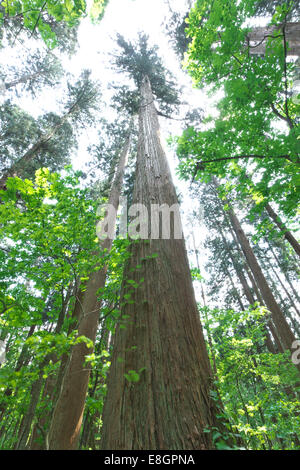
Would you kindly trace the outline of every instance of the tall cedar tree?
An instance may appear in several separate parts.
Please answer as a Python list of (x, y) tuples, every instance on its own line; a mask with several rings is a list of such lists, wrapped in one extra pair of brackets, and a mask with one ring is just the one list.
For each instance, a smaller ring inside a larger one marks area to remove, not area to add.
[[(210, 434), (204, 431), (212, 426), (220, 427), (216, 419), (217, 407), (210, 394), (212, 375), (194, 294), (184, 238), (176, 239), (172, 230), (170, 239), (134, 240), (130, 245), (130, 257), (125, 269), (121, 297), (121, 318), (127, 323), (117, 326), (109, 374), (107, 395), (104, 407), (101, 449), (124, 449), (208, 449), (216, 447)], [(147, 52), (145, 37), (140, 39), (140, 49), (118, 38), (124, 52), (117, 61), (118, 66), (130, 73), (140, 90), (138, 151), (133, 202), (145, 205), (150, 215), (151, 204), (166, 204), (170, 207), (178, 202), (166, 156), (161, 144), (158, 118), (151, 86), (156, 97), (162, 103), (165, 89), (167, 98), (173, 95), (177, 104), (177, 96), (163, 79), (166, 71), (153, 49)]]

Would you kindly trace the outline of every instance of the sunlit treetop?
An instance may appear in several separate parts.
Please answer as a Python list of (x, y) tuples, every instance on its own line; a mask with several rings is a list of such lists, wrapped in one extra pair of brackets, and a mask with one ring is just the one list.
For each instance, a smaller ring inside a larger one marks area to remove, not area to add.
[[(128, 41), (122, 36), (118, 34), (117, 43), (121, 51), (118, 55), (114, 54), (114, 66), (119, 72), (128, 73), (138, 90), (144, 77), (147, 75), (150, 81), (152, 90), (155, 97), (163, 110), (168, 111), (180, 104), (178, 87), (172, 74), (167, 70), (158, 54), (158, 46), (149, 46), (148, 36), (144, 34), (140, 33), (136, 42), (132, 43)], [(131, 99), (134, 100), (134, 93), (131, 92)], [(123, 93), (124, 96), (124, 88)]]

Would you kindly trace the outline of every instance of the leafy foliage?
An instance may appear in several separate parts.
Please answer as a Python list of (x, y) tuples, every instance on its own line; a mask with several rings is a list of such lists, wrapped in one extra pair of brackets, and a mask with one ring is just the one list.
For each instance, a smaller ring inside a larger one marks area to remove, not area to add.
[[(81, 18), (87, 15), (87, 2), (84, 0), (29, 0), (16, 1), (14, 0), (9, 0), (1, 3), (0, 18), (1, 24), (9, 24), (11, 20), (15, 21), (23, 27), (29, 30), (32, 36), (37, 30), (48, 47), (52, 48), (57, 45), (57, 38), (56, 34), (57, 30), (56, 24), (59, 28), (60, 23), (64, 23), (71, 27), (76, 26)], [(102, 18), (108, 0), (94, 0), (91, 9), (90, 13), (93, 19), (98, 20)]]
[[(109, 259), (98, 249), (99, 243), (95, 233), (96, 215), (96, 201), (90, 198), (88, 189), (80, 189), (80, 173), (67, 169), (67, 174), (63, 177), (46, 169), (38, 170), (34, 181), (9, 178), (6, 191), (1, 191), (0, 255), (1, 259), (0, 282), (0, 299), (1, 307), (0, 330), (1, 338), (7, 341), (9, 336), (10, 347), (6, 357), (6, 361), (0, 370), (0, 387), (3, 393), (0, 406), (10, 410), (3, 423), (5, 427), (12, 420), (18, 420), (20, 415), (28, 409), (31, 397), (28, 393), (28, 386), (34, 387), (40, 379), (54, 378), (58, 372), (59, 360), (73, 345), (83, 341), (88, 344), (87, 338), (76, 336), (77, 321), (73, 315), (74, 301), (80, 289), (84, 290), (85, 280), (97, 262), (99, 266), (108, 263), (108, 286), (106, 291), (99, 293), (103, 298), (104, 303), (100, 324), (104, 324), (107, 331), (113, 331), (119, 314), (117, 306), (111, 309), (111, 305), (117, 305), (122, 271), (126, 248), (126, 241), (116, 241)], [(100, 377), (105, 377), (109, 363), (102, 359), (108, 356), (103, 345), (98, 356), (86, 359), (99, 369)], [(8, 448), (15, 443), (16, 436), (11, 436), (1, 443), (1, 447)], [(36, 412), (37, 419), (46, 412), (45, 403), (41, 400)], [(103, 383), (103, 389), (98, 392), (104, 398), (105, 388)], [(32, 327), (36, 328), (33, 334), (29, 333)]]
[(265, 349), (265, 330), (267, 318), (267, 312), (262, 308), (251, 308), (243, 312), (236, 312), (232, 310), (211, 310), (207, 308), (205, 315), (203, 307), (200, 311), (202, 317), (206, 316), (205, 327), (210, 333), (214, 356), (218, 389), (225, 407), (226, 414), (231, 420), (233, 431), (238, 434), (247, 449), (299, 449), (299, 441), (297, 437), (300, 424), (298, 415), (299, 403), (296, 392), (298, 385), (298, 379), (296, 370), (286, 354), (272, 354)]
[(190, 13), (186, 33), (191, 40), (186, 60), (186, 66), (198, 88), (210, 87), (211, 92), (222, 89), (224, 96), (217, 105), (218, 115), (215, 119), (209, 115), (203, 121), (201, 130), (190, 127), (176, 140), (178, 152), (181, 160), (179, 170), (183, 177), (207, 181), (211, 175), (229, 178), (235, 182), (234, 186), (242, 199), (250, 195), (256, 201), (262, 201), (261, 207), (272, 201), (276, 202), (285, 216), (290, 219), (294, 218), (297, 210), (299, 181), (297, 175), (297, 169), (299, 165), (299, 104), (293, 99), (292, 86), (295, 69), (294, 61), (288, 60), (288, 44), (284, 25), (290, 10), (289, 5), (283, 5), (277, 8), (272, 20), (275, 30), (272, 36), (266, 39), (266, 51), (263, 57), (251, 54), (250, 29), (246, 24), (255, 14), (256, 2), (245, 0), (238, 2), (198, 1)]

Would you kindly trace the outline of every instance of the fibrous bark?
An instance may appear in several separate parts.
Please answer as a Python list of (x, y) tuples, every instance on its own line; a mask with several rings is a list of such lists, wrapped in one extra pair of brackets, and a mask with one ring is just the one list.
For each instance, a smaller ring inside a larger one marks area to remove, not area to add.
[[(131, 242), (129, 259), (125, 269), (121, 300), (121, 321), (116, 331), (108, 381), (108, 389), (104, 409), (101, 448), (113, 450), (128, 449), (166, 449), (170, 450), (215, 448), (210, 433), (203, 430), (218, 425), (216, 417), (216, 405), (210, 395), (212, 373), (204, 340), (193, 289), (185, 245), (183, 237), (176, 239), (171, 233), (170, 239), (143, 239)], [(133, 202), (143, 204), (151, 214), (150, 204), (166, 204), (170, 207), (178, 202), (165, 154), (160, 141), (159, 126), (149, 79), (145, 76), (141, 88), (141, 100), (139, 116), (139, 135), (136, 174)]]

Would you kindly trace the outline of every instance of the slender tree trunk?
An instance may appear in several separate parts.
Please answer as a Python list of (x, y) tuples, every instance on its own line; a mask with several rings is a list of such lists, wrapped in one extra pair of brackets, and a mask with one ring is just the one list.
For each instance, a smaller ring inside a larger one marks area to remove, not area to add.
[(285, 275), (286, 280), (289, 285), (294, 296), (298, 303), (300, 303), (300, 298), (298, 294), (293, 285), (293, 283), (288, 273), (286, 272), (284, 272), (284, 277)]
[[(275, 352), (280, 351), (278, 352), (283, 352), (284, 350), (278, 336), (276, 329), (273, 324), (271, 319), (267, 322), (267, 326), (271, 333), (271, 335), (274, 341), (274, 343), (277, 349), (275, 351), (274, 346), (271, 347), (271, 344), (273, 345), (273, 343), (270, 338), (271, 343), (270, 343), (270, 347), (267, 348), (271, 351), (269, 352)], [(247, 264), (246, 265), (246, 271), (248, 275), (248, 277), (253, 287), (256, 297), (261, 306), (265, 305), (255, 280), (246, 260)]]
[(275, 268), (270, 264), (270, 268), (272, 272), (277, 280), (282, 289), (285, 293), (291, 304), (290, 304), (293, 308), (298, 317), (300, 316), (300, 313), (293, 299), (285, 286)]
[[(186, 449), (204, 449), (215, 448), (210, 433), (204, 433), (205, 427), (220, 426), (216, 418), (216, 406), (210, 395), (212, 373), (203, 335), (193, 289), (184, 240), (177, 238), (172, 234), (169, 239), (152, 238), (132, 241), (129, 250), (130, 256), (125, 269), (121, 298), (121, 323), (117, 328), (114, 340), (106, 399), (104, 403), (101, 448), (109, 450)], [(139, 117), (139, 135), (136, 175), (133, 202), (145, 205), (150, 215), (150, 204), (165, 204), (169, 207), (178, 202), (165, 154), (160, 141), (158, 119), (149, 80), (146, 76), (141, 85), (141, 101)], [(138, 288), (131, 287), (132, 280)]]
[[(82, 433), (80, 438), (79, 449), (87, 447), (92, 448), (94, 451), (96, 447), (92, 445), (91, 440), (93, 440), (95, 445), (95, 439), (94, 438), (95, 434), (99, 434), (99, 424), (101, 413), (99, 409), (92, 414), (89, 409), (85, 415), (82, 427)], [(96, 348), (97, 354), (104, 350), (109, 351), (110, 333), (107, 327), (107, 319), (104, 319), (101, 325), (101, 336)], [(102, 388), (105, 383), (105, 377), (96, 370), (93, 380), (93, 386), (89, 390), (89, 397), (95, 397), (98, 390), (101, 386)], [(96, 421), (98, 422), (96, 425)]]
[(5, 85), (5, 89), (9, 89), (14, 87), (21, 83), (25, 83), (30, 80), (36, 77), (45, 73), (46, 72), (42, 69), (40, 69), (40, 70), (34, 73), (30, 74), (23, 75), (23, 76), (11, 81), (12, 82), (5, 82), (4, 87)]
[[(269, 243), (270, 249), (276, 261), (278, 267), (282, 272), (284, 276), (286, 281), (290, 288), (297, 302), (300, 302), (300, 299), (292, 283), (287, 271), (285, 270), (280, 262), (276, 253), (269, 241)], [(292, 304), (299, 317), (300, 317), (300, 313), (291, 294), (290, 294), (285, 286), (284, 285), (284, 289)], [(281, 282), (283, 285), (282, 281)]]
[[(20, 432), (19, 440), (16, 448), (21, 450), (28, 448), (28, 442), (29, 436), (31, 432), (32, 426), (35, 416), (36, 407), (37, 407), (42, 389), (45, 382), (43, 377), (44, 369), (49, 363), (51, 359), (54, 364), (58, 360), (55, 353), (51, 353), (46, 355), (43, 361), (39, 366), (40, 370), (38, 379), (32, 384), (31, 391), (31, 398), (30, 402), (29, 407), (24, 418)], [(62, 302), (62, 306), (55, 329), (55, 334), (59, 334), (62, 328), (70, 295), (71, 293), (71, 289), (70, 286), (66, 295)], [(32, 433), (34, 435), (34, 428)]]
[[(283, 345), (284, 349), (287, 349), (293, 352), (292, 345), (295, 340), (295, 337), (280, 308), (275, 299), (275, 298), (259, 265), (255, 255), (243, 230), (233, 210), (230, 207), (228, 214), (234, 231), (236, 235), (253, 275), (257, 281), (261, 294), (266, 306), (270, 310), (275, 325)], [(297, 365), (298, 369), (300, 370), (300, 365)]]
[(227, 268), (225, 268), (225, 272), (230, 281), (230, 282), (232, 286), (234, 294), (235, 293), (237, 301), (242, 311), (246, 310), (245, 309), (240, 293), (238, 289), (235, 285), (234, 281), (229, 269)]
[(300, 245), (292, 234), (286, 227), (284, 223), (282, 222), (280, 218), (273, 209), (269, 203), (267, 203), (265, 207), (265, 209), (268, 214), (283, 234), (284, 238), (288, 241), (295, 251), (298, 256), (300, 256)]
[[(212, 337), (209, 325), (208, 316), (206, 306), (206, 300), (204, 288), (203, 283), (201, 278), (200, 280), (201, 294), (203, 303), (205, 320), (206, 322), (206, 328), (209, 347), (211, 357), (212, 361), (212, 367), (214, 374), (215, 379), (219, 382), (218, 372), (217, 371), (215, 351), (214, 349)], [(196, 246), (196, 242), (193, 227), (191, 230), (193, 242), (194, 251), (196, 258), (197, 267), (199, 271), (201, 274), (199, 256), (199, 252)], [(218, 394), (220, 402), (221, 404), (221, 399), (219, 391), (219, 389), (217, 389)]]
[(244, 293), (250, 305), (252, 305), (256, 302), (252, 293), (245, 277), (243, 273), (237, 264), (237, 263), (231, 248), (228, 243), (222, 229), (220, 224), (217, 223), (218, 228), (222, 238), (225, 249), (227, 252), (234, 268), (243, 288)]
[[(249, 292), (248, 291), (246, 295), (245, 288), (245, 280), (243, 275), (239, 269), (238, 269), (230, 248), (225, 237), (220, 224), (217, 221), (216, 224), (217, 225), (223, 241), (224, 247), (230, 258), (232, 262), (232, 264), (238, 277), (240, 281), (247, 299), (249, 302), (249, 298), (248, 296)], [(239, 291), (235, 285), (233, 278), (227, 265), (224, 266), (224, 271), (227, 276), (229, 279), (233, 289), (233, 292), (235, 292), (237, 301), (242, 311), (246, 310)]]
[[(250, 287), (244, 274), (241, 270), (237, 264), (232, 250), (228, 244), (220, 225), (219, 226), (219, 231), (222, 237), (222, 239), (227, 250), (233, 265), (234, 265), (236, 272), (239, 278), (244, 291), (244, 293), (249, 303), (249, 305), (253, 305), (255, 303), (255, 299)], [(265, 343), (267, 348), (271, 353), (275, 354), (276, 352), (275, 348), (273, 344), (268, 330), (265, 325), (265, 331), (266, 339)], [(233, 237), (236, 244), (237, 242), (236, 237)], [(257, 300), (260, 301), (260, 295)], [(236, 248), (239, 249), (238, 243)], [(246, 269), (245, 264), (243, 269)], [(243, 257), (243, 252), (242, 255)]]
[[(28, 346), (25, 344), (22, 349), (20, 354), (15, 368), (15, 372), (21, 371), (19, 370), (30, 361), (30, 355), (28, 355)], [(0, 421), (1, 421), (4, 414), (7, 410), (7, 405), (5, 404), (0, 404)], [(4, 391), (3, 396), (7, 397), (11, 396), (13, 392), (13, 388), (9, 387)], [(29, 330), (27, 336), (26, 340), (27, 339), (32, 336), (36, 327), (36, 325), (32, 325)]]
[[(275, 224), (279, 229), (284, 238), (288, 241), (298, 256), (300, 256), (300, 245), (296, 239), (292, 234), (287, 228), (280, 218), (278, 214), (277, 214), (269, 203), (268, 202), (265, 206), (265, 210), (271, 219), (272, 219)], [(250, 184), (252, 184), (252, 180), (249, 175), (245, 174), (246, 178), (249, 180)]]
[(253, 305), (255, 302), (255, 300), (250, 288), (244, 275), (242, 271), (236, 265), (236, 271), (239, 278), (244, 291), (246, 297), (250, 305)]
[[(270, 327), (270, 321), (267, 321), (265, 328), (266, 341), (265, 342), (268, 351), (274, 354), (276, 353), (276, 349), (272, 341), (269, 331), (274, 331), (274, 328)], [(262, 305), (264, 305), (260, 294), (258, 289), (252, 276), (250, 277), (248, 272), (247, 271), (247, 266), (245, 266), (245, 270), (247, 273), (251, 283), (253, 287), (254, 293), (256, 293), (256, 297), (258, 302)], [(247, 295), (245, 290), (245, 295), (246, 295), (251, 306), (255, 301), (255, 299), (248, 284), (247, 279), (244, 277), (247, 288)], [(276, 340), (274, 337), (274, 341), (276, 345)], [(276, 335), (277, 340), (278, 340), (278, 336)]]
[[(295, 337), (283, 313), (278, 304), (258, 263), (257, 259), (241, 226), (232, 208), (229, 206), (228, 214), (233, 233), (232, 232), (233, 239), (237, 241), (241, 248), (243, 254), (251, 271), (255, 281), (254, 283), (259, 289), (263, 302), (270, 312), (275, 326), (267, 324), (269, 326), (279, 351), (282, 351), (288, 349), (293, 353), (292, 345), (295, 340)], [(214, 188), (217, 189), (219, 185), (215, 177), (213, 183)], [(295, 366), (300, 370), (300, 364)], [(225, 202), (229, 205), (228, 201)]]
[[(199, 258), (199, 252), (196, 246), (196, 242), (193, 228), (192, 226), (191, 230), (193, 242), (194, 252), (196, 257), (197, 267), (199, 271), (200, 275), (201, 275), (200, 265)], [(200, 278), (201, 295), (202, 297), (203, 307), (206, 307), (206, 300), (204, 288), (202, 279)]]
[[(87, 347), (85, 343), (81, 343), (74, 346), (65, 372), (59, 397), (56, 404), (49, 432), (49, 449), (54, 450), (71, 450), (77, 448), (82, 421), (90, 374), (89, 368), (84, 366), (85, 360), (85, 356), (92, 353), (93, 349)], [(92, 272), (87, 282), (86, 290), (81, 294), (80, 307), (82, 314), (78, 329), (78, 335), (86, 337), (95, 342), (99, 319), (99, 315), (101, 306), (101, 299), (97, 293), (100, 288), (104, 288), (106, 276), (106, 266)], [(123, 179), (125, 166), (130, 144), (130, 137), (129, 135), (122, 152), (113, 184), (110, 192), (109, 203), (117, 212)], [(101, 251), (106, 254), (110, 251), (112, 244), (112, 238), (110, 236), (101, 242)], [(114, 227), (116, 223), (116, 216), (113, 223)]]
[(28, 411), (24, 417), (20, 430), (19, 439), (17, 444), (16, 449), (21, 450), (26, 449), (28, 440), (30, 433), (35, 414), (35, 412), (39, 399), (41, 391), (44, 381), (43, 376), (44, 370), (44, 366), (49, 362), (47, 357), (40, 365), (40, 370), (38, 379), (33, 383), (31, 389), (30, 394), (31, 398)]
[(4, 173), (0, 180), (0, 189), (6, 189), (6, 181), (8, 177), (13, 177), (20, 176), (27, 163), (31, 161), (42, 147), (51, 139), (67, 119), (67, 115), (65, 117), (61, 119), (59, 123), (55, 126), (46, 134), (42, 135), (40, 139), (31, 147), (27, 151), (18, 161), (13, 164), (11, 168)]
[[(55, 385), (57, 381), (56, 375), (50, 374), (46, 379), (41, 398), (41, 402), (45, 405), (45, 410), (41, 412), (39, 418), (34, 425), (30, 441), (30, 450), (40, 450), (45, 449), (45, 442), (41, 443), (42, 438), (45, 440), (47, 433), (46, 431), (51, 411), (48, 411), (49, 403), (53, 403)], [(74, 285), (70, 284), (67, 290), (66, 295), (62, 295), (62, 307), (58, 317), (54, 333), (59, 334), (62, 329), (71, 298), (74, 291)], [(51, 360), (53, 364), (57, 363), (60, 359), (55, 353), (53, 353), (47, 357), (47, 363)], [(40, 441), (37, 440), (40, 436)]]
[[(249, 267), (248, 261), (247, 260), (241, 248), (238, 240), (234, 232), (230, 223), (226, 217), (226, 219), (227, 227), (235, 244), (241, 259), (244, 259), (244, 266), (245, 272), (246, 272), (251, 284), (257, 300), (261, 305), (264, 305), (264, 303), (254, 278)], [(250, 295), (248, 299), (249, 300), (253, 298), (254, 298), (250, 288), (251, 297)], [(247, 280), (248, 279), (245, 279), (246, 283), (249, 287)], [(247, 297), (246, 293), (245, 294)]]
[[(277, 298), (279, 299), (279, 304), (283, 307), (285, 314), (284, 312), (285, 317), (289, 319), (291, 324), (293, 328), (292, 328), (294, 332), (295, 335), (296, 333), (299, 338), (299, 324), (295, 318), (293, 316), (290, 311), (289, 306), (287, 303), (287, 299), (284, 299), (281, 294), (281, 293), (278, 288), (278, 283), (280, 286), (280, 281), (279, 277), (275, 275), (278, 281), (277, 285), (273, 280), (271, 276), (269, 276), (269, 283), (273, 293), (276, 293)], [(267, 270), (266, 265), (262, 264), (263, 269)]]

